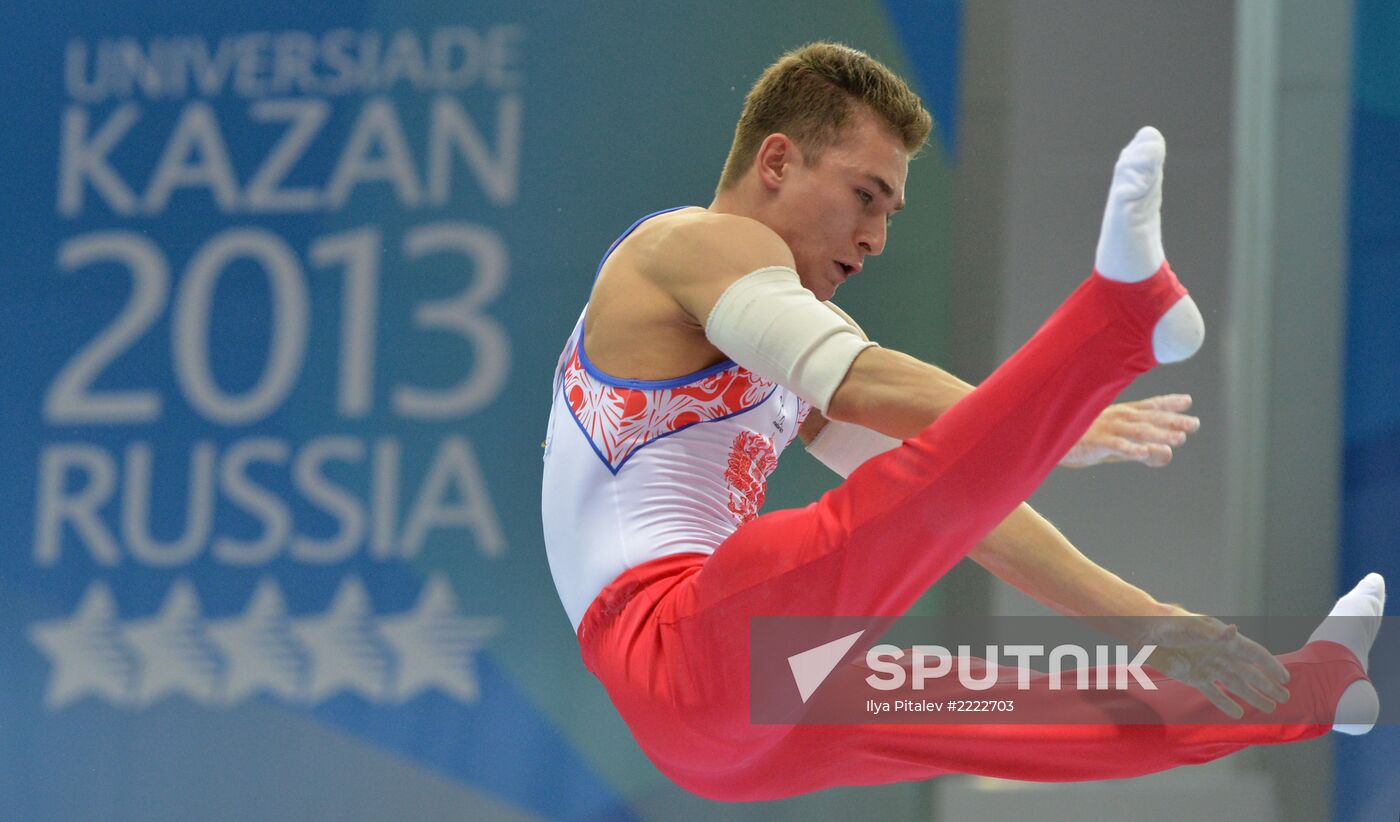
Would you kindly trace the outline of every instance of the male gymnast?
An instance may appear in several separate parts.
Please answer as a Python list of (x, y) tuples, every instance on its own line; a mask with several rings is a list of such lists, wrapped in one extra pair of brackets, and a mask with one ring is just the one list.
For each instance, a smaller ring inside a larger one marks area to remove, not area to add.
[[(748, 629), (751, 616), (812, 615), (898, 616), (964, 556), (1067, 615), (1188, 616), (1094, 564), (1024, 503), (1053, 467), (1126, 459), (1161, 466), (1196, 425), (1183, 396), (1109, 405), (1138, 373), (1192, 356), (1204, 338), (1203, 318), (1165, 261), (1159, 219), (1165, 141), (1154, 128), (1141, 129), (1116, 163), (1092, 272), (1021, 349), (976, 389), (932, 365), (874, 344), (829, 299), (886, 244), (888, 218), (902, 207), (909, 160), (929, 137), (931, 118), (909, 86), (871, 57), (839, 44), (815, 43), (786, 54), (766, 70), (748, 95), (713, 203), (645, 216), (611, 246), (559, 362), (545, 452), (542, 516), (551, 573), (589, 669), (599, 678), (648, 757), (677, 784), (706, 797), (729, 800), (773, 799), (839, 785), (879, 784), (956, 772), (1045, 781), (1118, 778), (1207, 761), (1246, 747), (1369, 729), (1380, 709), (1365, 668), (1384, 602), (1384, 580), (1371, 574), (1341, 600), (1302, 650), (1278, 658), (1206, 617), (1191, 617), (1213, 649), (1158, 684), (1175, 721), (1164, 725), (762, 725), (749, 722)], [(784, 447), (797, 437), (846, 481), (805, 508), (759, 514), (767, 479)], [(1233, 725), (1200, 718), (1218, 710), (1238, 719), (1248, 712), (1270, 717)]]

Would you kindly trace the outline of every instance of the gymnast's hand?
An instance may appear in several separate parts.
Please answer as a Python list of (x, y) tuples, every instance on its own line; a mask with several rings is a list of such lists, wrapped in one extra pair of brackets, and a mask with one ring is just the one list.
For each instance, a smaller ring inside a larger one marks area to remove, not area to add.
[(1290, 678), (1287, 669), (1262, 646), (1239, 633), (1235, 625), (1227, 625), (1209, 616), (1199, 615), (1177, 608), (1178, 614), (1164, 619), (1152, 619), (1149, 628), (1138, 637), (1138, 645), (1152, 644), (1158, 646), (1146, 662), (1161, 672), (1202, 692), (1210, 702), (1231, 718), (1240, 719), (1245, 711), (1238, 702), (1226, 695), (1226, 691), (1265, 713), (1272, 713), (1277, 704), (1288, 701), (1289, 693), (1283, 686)]
[(1183, 394), (1172, 394), (1112, 405), (1104, 410), (1081, 439), (1058, 464), (1062, 467), (1082, 468), (1106, 463), (1128, 461), (1138, 462), (1154, 467), (1166, 466), (1173, 459), (1172, 447), (1183, 445), (1189, 433), (1194, 433), (1200, 426), (1199, 419), (1184, 413), (1192, 404), (1191, 396)]

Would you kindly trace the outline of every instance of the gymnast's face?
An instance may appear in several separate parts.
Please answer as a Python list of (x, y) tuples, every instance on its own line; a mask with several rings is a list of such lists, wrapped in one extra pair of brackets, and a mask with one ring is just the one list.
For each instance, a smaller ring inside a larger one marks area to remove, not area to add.
[(886, 242), (889, 217), (903, 207), (909, 157), (900, 139), (883, 127), (871, 113), (862, 111), (838, 142), (822, 151), (815, 162), (804, 161), (799, 147), (789, 141), (787, 150), (797, 156), (779, 169), (767, 168), (776, 178), (770, 189), (773, 193), (766, 221), (787, 243), (793, 253), (801, 282), (821, 300), (830, 299), (839, 285), (860, 271), (866, 257), (881, 254)]

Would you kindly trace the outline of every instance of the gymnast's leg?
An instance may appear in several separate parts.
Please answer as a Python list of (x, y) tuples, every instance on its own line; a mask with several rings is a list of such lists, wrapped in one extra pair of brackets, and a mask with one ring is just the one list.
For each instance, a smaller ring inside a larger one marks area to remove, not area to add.
[[(1377, 717), (1376, 691), (1365, 677), (1369, 653), (1381, 623), (1385, 596), (1384, 579), (1372, 573), (1341, 599), (1301, 650), (1278, 657), (1290, 673), (1290, 698), (1269, 715), (1248, 706), (1242, 719), (1228, 722), (1200, 691), (1147, 668), (1156, 690), (1102, 691), (1048, 691), (1046, 675), (1033, 676), (1029, 690), (1017, 688), (1018, 670), (1002, 667), (995, 687), (977, 694), (978, 700), (1014, 700), (1022, 708), (1038, 700), (1041, 708), (1054, 707), (1055, 724), (986, 724), (985, 715), (963, 715), (964, 722), (886, 724), (798, 725), (746, 760), (743, 772), (684, 771), (678, 781), (702, 795), (731, 800), (775, 799), (840, 785), (875, 785), (960, 773), (1030, 781), (1080, 781), (1135, 777), (1175, 767), (1209, 762), (1255, 744), (1275, 744), (1306, 740), (1335, 729), (1347, 733), (1364, 733)], [(921, 691), (894, 691), (882, 697), (931, 700), (968, 696), (951, 672)], [(856, 661), (830, 676), (824, 687), (839, 687), (865, 677), (869, 670)]]

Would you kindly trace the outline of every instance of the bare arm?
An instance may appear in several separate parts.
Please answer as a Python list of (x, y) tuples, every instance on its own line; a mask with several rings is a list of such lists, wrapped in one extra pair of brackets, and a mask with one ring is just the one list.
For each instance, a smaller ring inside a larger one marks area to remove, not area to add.
[[(893, 350), (873, 348), (859, 354), (831, 401), (827, 417), (857, 424), (899, 439), (911, 438), (973, 389), (972, 385), (939, 368)], [(1061, 461), (1059, 466), (1081, 468), (1110, 462), (1133, 461), (1156, 467), (1168, 465), (1173, 457), (1172, 447), (1183, 445), (1188, 435), (1199, 429), (1199, 419), (1186, 414), (1192, 403), (1190, 395), (1176, 394), (1111, 405), (1101, 413), (1082, 438)], [(814, 419), (803, 441), (807, 444), (825, 422)], [(864, 335), (856, 322), (832, 303), (826, 304)]]
[(1024, 502), (969, 553), (969, 557), (989, 572), (1055, 611), (1068, 616), (1151, 616), (1180, 614), (1180, 609), (1159, 602), (1149, 594), (1098, 565), (1080, 552), (1047, 520)]
[[(890, 370), (892, 378), (898, 379), (906, 391), (918, 393), (923, 399), (914, 403), (924, 410), (915, 412), (898, 431), (871, 425), (866, 426), (889, 436), (905, 439), (914, 436), (927, 425), (973, 390), (974, 386), (938, 367), (893, 350), (882, 349), (894, 365)], [(799, 438), (808, 445), (828, 420), (820, 412), (813, 410), (799, 431)], [(850, 315), (833, 303), (827, 302), (828, 307), (853, 327), (862, 338), (869, 339), (868, 335)], [(866, 354), (879, 349), (870, 349), (857, 358), (857, 363)], [(837, 395), (847, 387), (843, 384)], [(834, 414), (832, 418), (842, 419)]]

